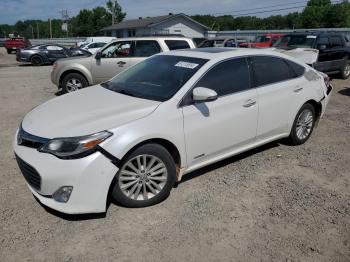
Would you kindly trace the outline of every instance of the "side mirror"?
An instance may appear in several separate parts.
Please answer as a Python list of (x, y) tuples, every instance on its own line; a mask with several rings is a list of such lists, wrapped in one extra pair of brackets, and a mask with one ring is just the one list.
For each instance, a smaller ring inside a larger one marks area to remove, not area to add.
[(202, 87), (197, 87), (193, 89), (193, 100), (196, 104), (197, 101), (198, 103), (203, 102), (207, 102), (216, 100), (218, 96), (216, 92), (213, 90), (208, 88)]
[(97, 60), (100, 60), (102, 56), (102, 53), (101, 52), (97, 52), (95, 56), (96, 61)]
[(320, 50), (324, 50), (328, 47), (325, 45), (319, 45), (318, 48)]

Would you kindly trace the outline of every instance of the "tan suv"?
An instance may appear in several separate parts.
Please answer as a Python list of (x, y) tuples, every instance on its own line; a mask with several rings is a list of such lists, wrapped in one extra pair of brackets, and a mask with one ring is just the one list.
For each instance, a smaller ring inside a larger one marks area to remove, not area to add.
[(134, 65), (148, 57), (158, 53), (178, 49), (195, 48), (195, 44), (191, 39), (180, 37), (172, 37), (141, 37), (118, 39), (106, 45), (94, 55), (88, 57), (84, 57), (61, 59), (54, 63), (51, 75), (51, 79), (54, 84), (65, 93), (72, 92), (85, 87), (103, 82), (108, 80), (127, 68)]

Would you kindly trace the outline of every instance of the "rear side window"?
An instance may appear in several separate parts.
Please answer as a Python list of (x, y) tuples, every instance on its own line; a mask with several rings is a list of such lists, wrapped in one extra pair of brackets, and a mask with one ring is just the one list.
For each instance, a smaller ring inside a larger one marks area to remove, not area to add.
[(134, 53), (135, 58), (136, 57), (148, 57), (161, 52), (161, 49), (157, 41), (141, 40), (140, 41), (136, 41), (136, 45)]
[(222, 96), (246, 90), (250, 88), (250, 83), (249, 70), (247, 64), (246, 58), (238, 58), (222, 62), (211, 69), (196, 85), (198, 87), (204, 87), (209, 88), (217, 92), (218, 96)]
[(333, 36), (330, 37), (330, 42), (331, 48), (343, 47), (342, 46), (342, 42), (341, 37)]
[(295, 77), (299, 77), (303, 75), (305, 71), (305, 68), (302, 66), (298, 64), (288, 60), (285, 60), (289, 65), (291, 68), (293, 72)]
[(256, 87), (275, 83), (283, 81), (294, 78), (292, 71), (285, 60), (276, 57), (262, 56), (253, 57), (254, 67), (254, 83)]
[(169, 49), (170, 50), (185, 49), (190, 48), (190, 47), (187, 41), (181, 40), (165, 40), (165, 42)]

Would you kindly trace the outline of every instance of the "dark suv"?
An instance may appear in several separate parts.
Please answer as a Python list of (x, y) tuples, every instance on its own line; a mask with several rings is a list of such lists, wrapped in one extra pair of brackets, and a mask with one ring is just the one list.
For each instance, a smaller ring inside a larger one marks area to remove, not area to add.
[(284, 49), (289, 50), (296, 48), (309, 48), (318, 49), (319, 51), (318, 61), (312, 65), (316, 70), (330, 74), (335, 73), (339, 73), (343, 79), (347, 79), (350, 75), (350, 66), (349, 62), (350, 54), (350, 44), (349, 40), (346, 36), (341, 33), (333, 32), (305, 32), (301, 33), (294, 33), (283, 36), (281, 40), (275, 45), (276, 48), (280, 48)]

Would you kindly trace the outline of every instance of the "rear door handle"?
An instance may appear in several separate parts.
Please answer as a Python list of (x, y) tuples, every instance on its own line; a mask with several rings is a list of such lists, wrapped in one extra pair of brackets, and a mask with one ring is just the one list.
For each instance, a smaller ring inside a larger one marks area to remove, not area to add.
[(295, 94), (296, 93), (300, 93), (303, 89), (303, 87), (298, 87), (294, 89)]
[(243, 107), (248, 108), (254, 106), (256, 103), (257, 102), (251, 99), (248, 99), (243, 105)]

